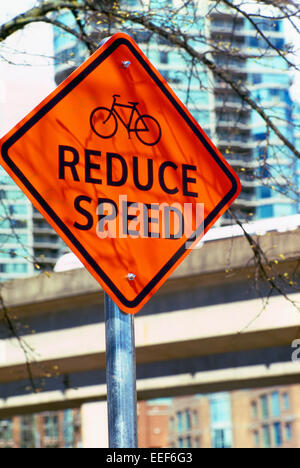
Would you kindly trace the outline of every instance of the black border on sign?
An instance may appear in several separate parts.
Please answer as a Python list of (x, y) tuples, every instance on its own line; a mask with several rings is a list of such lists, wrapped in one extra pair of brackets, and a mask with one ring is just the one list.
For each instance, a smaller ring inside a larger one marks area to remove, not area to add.
[[(168, 272), (178, 260), (186, 251), (186, 242), (191, 242), (200, 236), (206, 228), (217, 216), (224, 207), (234, 196), (238, 190), (238, 185), (236, 179), (211, 146), (183, 109), (168, 90), (160, 79), (140, 54), (130, 41), (125, 38), (117, 38), (111, 45), (60, 91), (5, 142), (2, 147), (2, 157), (6, 163), (22, 183), (59, 228), (85, 259), (87, 262), (102, 279), (123, 305), (129, 308), (137, 307), (157, 284)], [(132, 301), (127, 300), (87, 251), (70, 230), (48, 204), (46, 200), (41, 196), (11, 159), (8, 153), (9, 149), (31, 128), (42, 118), (96, 68), (117, 49), (121, 45), (127, 46), (156, 84), (171, 102), (181, 116), (200, 140), (202, 144), (208, 151), (232, 184), (232, 188), (222, 200), (208, 216), (192, 235), (179, 249), (163, 267), (159, 272)]]

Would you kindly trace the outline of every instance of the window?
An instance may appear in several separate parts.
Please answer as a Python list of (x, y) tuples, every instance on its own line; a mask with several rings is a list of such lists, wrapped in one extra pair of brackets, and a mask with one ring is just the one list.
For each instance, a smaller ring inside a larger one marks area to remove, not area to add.
[(195, 409), (193, 412), (193, 426), (196, 427), (198, 426), (198, 413)]
[(223, 393), (210, 394), (211, 430), (213, 448), (231, 448), (232, 444), (232, 437), (231, 406), (230, 397), (228, 393), (223, 392)]
[(160, 63), (164, 64), (168, 64), (169, 60), (168, 59), (168, 52), (162, 51), (160, 51)]
[(253, 435), (254, 443), (254, 447), (257, 448), (258, 448), (260, 444), (259, 443), (259, 433), (258, 431), (254, 431)]
[(286, 423), (285, 428), (285, 437), (286, 441), (291, 441), (292, 437), (292, 428), (291, 423)]
[(12, 219), (11, 222), (11, 226), (14, 228), (22, 229), (26, 229), (27, 227), (27, 222), (24, 220), (20, 220)]
[(216, 394), (211, 395), (210, 402), (211, 416), (212, 424), (216, 424), (220, 423), (229, 424), (231, 423), (231, 409), (230, 398), (228, 394), (224, 393)]
[(191, 437), (187, 437), (186, 440), (186, 445), (185, 443), (186, 447), (187, 448), (191, 448), (191, 446), (192, 448)]
[(269, 416), (268, 399), (267, 395), (264, 395), (260, 397), (261, 407), (261, 411), (262, 417), (263, 419), (267, 419)]
[(216, 429), (212, 431), (212, 448), (231, 448), (231, 430), (225, 429)]
[(280, 422), (277, 422), (273, 424), (273, 426), (274, 442), (276, 447), (280, 447), (282, 445), (282, 441), (281, 426)]
[(21, 417), (20, 432), (20, 447), (23, 448), (35, 448), (35, 437), (34, 437), (36, 430), (34, 423), (34, 416), (32, 415), (28, 415)]
[(25, 263), (9, 263), (2, 266), (4, 267), (0, 269), (2, 270), (0, 271), (11, 274), (16, 273), (20, 273), (20, 274), (29, 272), (28, 271), (28, 265)]
[(280, 395), (278, 391), (272, 393), (271, 398), (272, 416), (274, 417), (278, 417), (280, 414)]
[(58, 420), (58, 416), (59, 415), (56, 414), (52, 415), (46, 415), (44, 418), (44, 422), (45, 436), (51, 438), (58, 438), (59, 426)]
[(268, 218), (272, 218), (274, 213), (274, 209), (273, 205), (267, 205), (263, 206), (260, 206), (258, 210), (260, 218), (264, 219)]
[(182, 432), (183, 430), (183, 421), (182, 414), (183, 413), (179, 412), (176, 414), (177, 422), (177, 432)]
[(271, 189), (268, 187), (263, 186), (263, 187), (260, 188), (261, 195), (260, 193), (261, 198), (265, 199), (266, 198), (270, 198), (271, 196)]
[(78, 428), (78, 422), (74, 416), (72, 409), (68, 409), (64, 411), (63, 429), (64, 433), (64, 443), (66, 448), (74, 448), (75, 432)]
[(189, 431), (191, 428), (191, 422), (190, 411), (187, 409), (184, 414), (185, 414), (185, 430)]
[(1, 420), (0, 423), (0, 441), (3, 442), (8, 442), (13, 440), (13, 424), (11, 419), (6, 419), (8, 420)]
[(289, 395), (288, 393), (284, 393), (283, 396), (283, 407), (285, 411), (288, 411), (290, 408), (290, 400)]
[(256, 402), (252, 402), (251, 405), (251, 414), (253, 419), (256, 419), (258, 415), (257, 408), (257, 404)]
[(171, 433), (172, 432), (174, 432), (175, 428), (175, 422), (173, 417), (171, 417), (169, 423)]
[(260, 74), (253, 74), (252, 77), (252, 81), (254, 85), (257, 84), (263, 83), (262, 82), (262, 75)]
[(264, 448), (270, 448), (270, 431), (269, 426), (266, 425), (262, 427), (263, 433), (263, 444)]

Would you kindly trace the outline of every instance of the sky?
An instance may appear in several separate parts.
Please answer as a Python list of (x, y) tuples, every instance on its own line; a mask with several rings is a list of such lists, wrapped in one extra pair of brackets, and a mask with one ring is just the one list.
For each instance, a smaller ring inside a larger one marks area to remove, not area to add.
[(4, 8), (2, 7), (0, 11), (0, 23), (7, 20), (31, 7), (36, 3), (35, 0), (12, 0), (9, 2), (5, 2), (5, 6)]
[[(8, 131), (24, 117), (46, 97), (55, 87), (53, 76), (53, 38), (51, 25), (40, 23), (28, 26), (25, 30), (16, 33), (3, 43), (0, 44), (0, 137), (4, 136)], [(16, 15), (26, 10), (34, 5), (36, 1), (30, 0), (11, 0), (11, 2), (5, 2), (5, 8), (0, 8), (0, 24), (12, 18)]]

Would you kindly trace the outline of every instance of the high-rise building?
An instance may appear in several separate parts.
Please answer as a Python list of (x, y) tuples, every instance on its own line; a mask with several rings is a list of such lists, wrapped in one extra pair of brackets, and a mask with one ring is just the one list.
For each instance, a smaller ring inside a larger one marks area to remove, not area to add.
[[(299, 103), (295, 102), (294, 105), (293, 118), (295, 131), (294, 132), (295, 140), (295, 144), (298, 150), (299, 148), (300, 150), (300, 101)], [(298, 199), (298, 212), (300, 212), (300, 159), (297, 159), (296, 166), (297, 188), (296, 192), (296, 196)]]
[[(215, 115), (216, 119), (216, 144), (230, 162), (239, 172), (243, 187), (243, 192), (235, 204), (245, 213), (252, 213), (254, 219), (258, 219), (297, 214), (297, 202), (294, 192), (297, 185), (295, 166), (297, 158), (287, 149), (272, 129), (268, 129), (262, 117), (249, 106), (244, 104), (232, 88), (217, 77), (214, 81)], [(284, 21), (280, 20), (268, 20), (256, 19), (256, 24), (263, 33), (266, 39), (260, 37), (254, 24), (241, 16), (232, 17), (232, 12), (225, 8), (210, 13), (210, 38), (222, 44), (223, 50), (226, 43), (230, 44), (231, 56), (220, 51), (213, 54), (215, 63), (221, 66), (236, 83), (245, 83), (251, 97), (273, 120), (283, 135), (290, 141), (295, 143), (292, 109), (293, 105), (289, 91), (291, 82), (287, 64), (278, 54), (275, 49), (283, 53), (285, 48)], [(232, 51), (236, 48), (236, 56)]]
[[(31, 276), (45, 269), (52, 270), (57, 260), (65, 250), (64, 244), (40, 214), (36, 211), (23, 193), (16, 185), (1, 166), (0, 169), (0, 281)], [(0, 136), (4, 135), (14, 123), (24, 116), (25, 110), (29, 111), (43, 94), (48, 92), (54, 85), (53, 68), (47, 67), (47, 72), (41, 72), (41, 68), (36, 63), (32, 67), (27, 66), (28, 74), (20, 72), (25, 68), (21, 66), (12, 66), (9, 61), (19, 60), (14, 56), (13, 60), (10, 54), (15, 53), (12, 43), (7, 43), (2, 49), (4, 57), (0, 62), (1, 87), (0, 94)], [(49, 36), (44, 38), (46, 48), (53, 49), (51, 30)], [(26, 32), (23, 37), (25, 45), (22, 41), (22, 47), (27, 48), (30, 41)], [(26, 60), (31, 62), (32, 56)], [(43, 78), (39, 78), (41, 73)]]
[(59, 257), (66, 251), (66, 247), (55, 232), (49, 225), (35, 208), (31, 204), (22, 192), (14, 183), (4, 170), (0, 168), (0, 281), (6, 281), (12, 279), (31, 276), (40, 271), (47, 270), (52, 270)]
[[(216, 145), (239, 174), (242, 182), (242, 192), (232, 208), (238, 211), (241, 220), (258, 219), (297, 214), (299, 207), (296, 193), (299, 188), (296, 172), (300, 162), (272, 130), (268, 129), (263, 119), (223, 80), (198, 61), (193, 60), (183, 51), (178, 49), (165, 39), (140, 26), (114, 23), (110, 24), (99, 15), (89, 18), (90, 31), (98, 41), (121, 28), (133, 36), (143, 50)], [(288, 72), (288, 66), (284, 58), (285, 45), (284, 22), (280, 20), (257, 19), (256, 25), (240, 14), (233, 14), (233, 10), (219, 4), (217, 9), (212, 8), (213, 2), (206, 1), (194, 3), (175, 0), (156, 1), (152, 0), (120, 0), (119, 5), (135, 12), (146, 11), (150, 7), (153, 18), (159, 12), (162, 22), (168, 18), (168, 9), (174, 7), (176, 22), (189, 37), (196, 49), (207, 53), (211, 60), (227, 74), (228, 79), (245, 86), (251, 98), (273, 119), (281, 133), (290, 141), (299, 146), (299, 133), (295, 133), (295, 115), (290, 93), (291, 78)], [(56, 78), (57, 84), (88, 56), (88, 49), (69, 34), (56, 29), (54, 41), (57, 58)], [(71, 27), (79, 28), (73, 15), (66, 13), (59, 18)], [(228, 212), (221, 220), (225, 224), (231, 221)], [(260, 28), (265, 38), (259, 37), (256, 26)], [(164, 9), (165, 17), (160, 14)], [(275, 49), (280, 50), (280, 57)]]

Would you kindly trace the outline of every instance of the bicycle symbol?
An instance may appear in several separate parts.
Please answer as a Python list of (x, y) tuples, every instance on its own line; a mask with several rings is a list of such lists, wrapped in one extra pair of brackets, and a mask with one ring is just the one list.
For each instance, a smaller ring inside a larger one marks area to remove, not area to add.
[[(118, 119), (127, 130), (129, 139), (132, 132), (134, 132), (142, 144), (149, 146), (153, 146), (157, 144), (161, 137), (161, 129), (157, 120), (150, 115), (140, 113), (137, 107), (139, 103), (137, 102), (128, 102), (128, 104), (123, 104), (116, 102), (118, 97), (122, 96), (115, 94), (113, 96), (113, 100), (111, 108), (101, 107), (94, 109), (90, 116), (90, 124), (92, 129), (95, 134), (102, 138), (108, 139), (113, 137), (116, 133), (118, 129)], [(125, 121), (116, 108), (132, 109), (128, 122)], [(137, 115), (135, 122), (134, 121), (134, 116)]]

